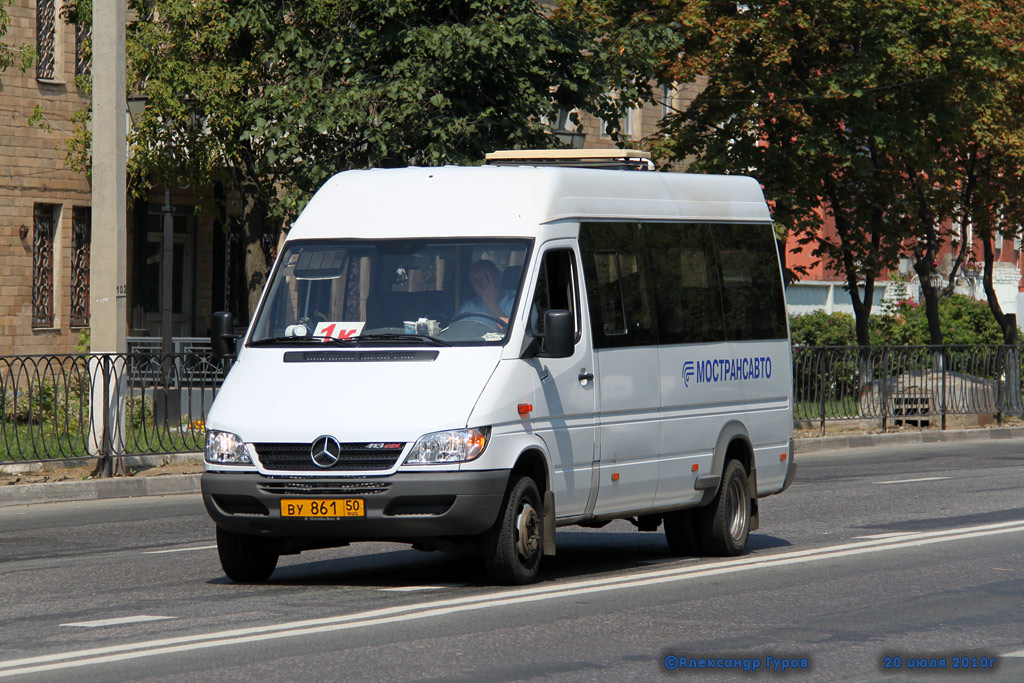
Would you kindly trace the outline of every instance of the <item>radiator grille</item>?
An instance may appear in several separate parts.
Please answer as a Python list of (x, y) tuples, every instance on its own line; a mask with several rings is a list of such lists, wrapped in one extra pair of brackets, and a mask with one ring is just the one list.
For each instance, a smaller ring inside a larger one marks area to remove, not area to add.
[(340, 456), (338, 462), (330, 468), (321, 468), (312, 461), (309, 443), (254, 443), (254, 447), (258, 458), (265, 468), (278, 471), (306, 471), (310, 472), (387, 470), (394, 466), (401, 454), (405, 444), (388, 444), (391, 448), (370, 448), (370, 443), (342, 443)]

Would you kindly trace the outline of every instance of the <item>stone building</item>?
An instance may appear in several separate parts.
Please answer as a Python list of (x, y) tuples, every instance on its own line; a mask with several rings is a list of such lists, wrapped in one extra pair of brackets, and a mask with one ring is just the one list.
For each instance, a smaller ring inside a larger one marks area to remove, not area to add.
[[(10, 21), (4, 41), (11, 47), (32, 46), (40, 58), (23, 74), (16, 63), (0, 73), (0, 275), (0, 355), (32, 353), (61, 353), (75, 350), (79, 331), (89, 326), (88, 284), (90, 224), (90, 185), (85, 175), (66, 169), (63, 140), (72, 127), (72, 114), (88, 105), (88, 96), (76, 85), (75, 76), (82, 70), (74, 27), (67, 25), (57, 14), (56, 0), (33, 3), (18, 2), (7, 8)], [(38, 126), (29, 123), (38, 110)]]

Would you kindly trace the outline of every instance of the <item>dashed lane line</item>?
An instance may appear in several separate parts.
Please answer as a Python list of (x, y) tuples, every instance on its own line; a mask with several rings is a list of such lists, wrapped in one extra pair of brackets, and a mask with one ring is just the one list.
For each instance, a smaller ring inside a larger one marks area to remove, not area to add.
[(936, 481), (952, 479), (951, 477), (945, 476), (937, 476), (935, 477), (925, 477), (908, 479), (883, 481), (875, 482), (877, 484), (884, 484), (882, 485), (894, 484), (915, 483), (919, 482)]
[(218, 546), (214, 544), (208, 545), (193, 547), (179, 548), (148, 551), (144, 551), (143, 554), (164, 554), (184, 552), (205, 550), (214, 549)]
[(138, 623), (174, 619), (178, 617), (171, 616), (139, 615), (125, 617), (99, 620), (65, 623), (59, 625), (63, 627), (75, 627), (94, 628)]

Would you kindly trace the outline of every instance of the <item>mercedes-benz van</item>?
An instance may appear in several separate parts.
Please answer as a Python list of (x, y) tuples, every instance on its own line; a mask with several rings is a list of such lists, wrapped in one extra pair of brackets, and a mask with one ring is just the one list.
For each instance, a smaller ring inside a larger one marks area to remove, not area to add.
[[(348, 171), (336, 175), (317, 192), (288, 233), (230, 371), (208, 416), (202, 495), (215, 526), (222, 568), (236, 582), (269, 579), (280, 555), (371, 540), (406, 542), (418, 548), (479, 552), (493, 581), (510, 584), (534, 581), (544, 555), (554, 555), (556, 526), (596, 526), (627, 518), (645, 532), (664, 527), (670, 553), (739, 555), (759, 523), (757, 499), (783, 491), (793, 479), (791, 354), (779, 258), (769, 210), (757, 181), (747, 177), (654, 172), (639, 151), (573, 151), (491, 154), (485, 166)], [(225, 353), (224, 313), (212, 342)]]

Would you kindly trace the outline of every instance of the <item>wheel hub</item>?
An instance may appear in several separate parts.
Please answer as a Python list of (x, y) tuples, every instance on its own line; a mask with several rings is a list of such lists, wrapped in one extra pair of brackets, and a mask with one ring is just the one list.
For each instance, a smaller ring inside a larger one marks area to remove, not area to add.
[(738, 541), (742, 536), (746, 521), (748, 501), (743, 487), (738, 479), (733, 479), (730, 483), (727, 501), (728, 508), (729, 532), (732, 538)]
[(515, 525), (516, 535), (516, 549), (519, 556), (525, 560), (535, 555), (539, 547), (540, 541), (540, 519), (534, 507), (528, 503), (525, 503), (517, 516)]

